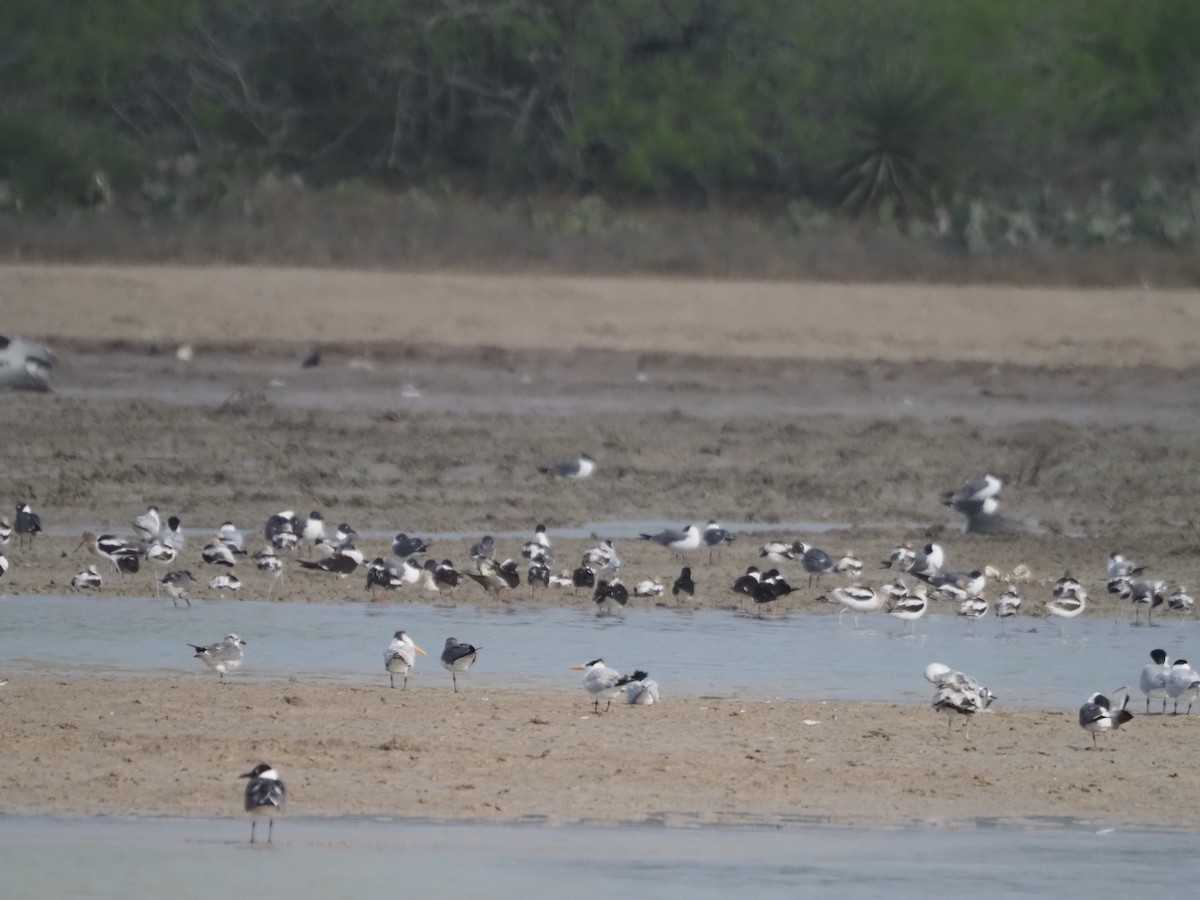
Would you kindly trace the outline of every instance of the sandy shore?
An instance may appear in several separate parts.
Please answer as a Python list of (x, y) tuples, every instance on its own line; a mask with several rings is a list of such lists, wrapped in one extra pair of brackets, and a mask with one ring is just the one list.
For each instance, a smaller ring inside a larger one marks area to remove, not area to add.
[[(1098, 615), (1118, 609), (1101, 585), (1105, 557), (1118, 547), (1174, 586), (1200, 584), (1200, 544), (1191, 485), (1200, 466), (1200, 305), (1194, 292), (1070, 291), (506, 278), (224, 269), (2, 267), (4, 328), (53, 341), (63, 357), (57, 394), (3, 396), (0, 429), (12, 437), (0, 482), (2, 502), (32, 501), (48, 531), (31, 549), (3, 548), (12, 565), (0, 587), (10, 593), (62, 593), (88, 559), (74, 550), (84, 527), (129, 536), (128, 521), (152, 502), (196, 530), (182, 561), (207, 583), (198, 555), (203, 531), (230, 517), (257, 540), (266, 516), (286, 507), (354, 524), (368, 557), (386, 552), (391, 534), (445, 532), (435, 551), (463, 565), (470, 540), (500, 532), (499, 553), (512, 556), (537, 521), (554, 533), (594, 523), (593, 534), (554, 539), (562, 568), (598, 539), (651, 522), (777, 523), (740, 538), (715, 561), (696, 557), (697, 608), (737, 606), (729, 587), (767, 537), (804, 539), (863, 558), (869, 583), (883, 581), (879, 563), (898, 540), (940, 540), (955, 567), (1031, 568), (1026, 610), (1036, 614), (1051, 582), (1069, 568), (1091, 586)], [(4, 810), (222, 815), (239, 807), (237, 774), (264, 757), (285, 771), (297, 812), (566, 821), (775, 822), (806, 814), (865, 824), (987, 817), (1078, 816), (1096, 820), (1200, 826), (1188, 736), (1200, 719), (1143, 717), (1093, 751), (1072, 710), (996, 710), (972, 723), (970, 742), (922, 705), (771, 703), (670, 695), (661, 706), (594, 717), (576, 679), (559, 692), (487, 692), (239, 682), (224, 687), (205, 677), (58, 678), (47, 672), (2, 687)], [(1038, 532), (1005, 539), (961, 535), (961, 520), (939, 503), (942, 492), (982, 469), (1005, 475), (1004, 510)], [(362, 599), (363, 581), (300, 572), (292, 565), (281, 596), (288, 601)], [(620, 536), (624, 580), (673, 579), (682, 563), (660, 548)], [(597, 476), (579, 485), (545, 479), (535, 467), (584, 449), (601, 461)], [(465, 584), (453, 602), (590, 605), (590, 597), (565, 592), (492, 598)], [(794, 563), (789, 611), (829, 609)], [(149, 594), (149, 573), (121, 582), (100, 562), (108, 594)], [(243, 570), (244, 596), (263, 597), (266, 584)], [(298, 360), (321, 346), (322, 365), (302, 371)], [(183, 342), (197, 349), (190, 363), (173, 355)], [(401, 590), (384, 602), (431, 599)]]
[(1134, 726), (1103, 738), (1099, 752), (1074, 721), (1074, 712), (998, 709), (971, 722), (969, 739), (928, 708), (864, 703), (753, 702), (673, 695), (656, 707), (622, 707), (598, 716), (572, 674), (561, 691), (474, 691), (410, 686), (408, 690), (287, 683), (228, 683), (199, 675), (192, 677), (87, 679), (86, 685), (46, 675), (3, 687), (6, 752), (0, 758), (6, 810), (81, 814), (112, 813), (223, 815), (239, 809), (241, 786), (235, 776), (263, 758), (278, 766), (289, 785), (293, 813), (308, 815), (377, 814), (452, 819), (699, 823), (772, 823), (810, 816), (868, 826), (990, 818), (1016, 822), (1031, 816), (1079, 817), (1085, 820), (1200, 827), (1200, 810), (1182, 799), (1200, 790), (1191, 750), (1200, 717), (1138, 717)]

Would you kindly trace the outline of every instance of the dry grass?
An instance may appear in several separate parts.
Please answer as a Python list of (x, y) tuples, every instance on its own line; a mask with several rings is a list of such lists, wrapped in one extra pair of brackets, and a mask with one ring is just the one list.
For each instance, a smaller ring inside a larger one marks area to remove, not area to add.
[(653, 209), (623, 210), (595, 201), (528, 201), (498, 204), (458, 197), (432, 198), (424, 194), (388, 195), (363, 192), (344, 197), (280, 188), (194, 214), (165, 213), (140, 216), (109, 209), (52, 216), (0, 216), (0, 261), (289, 265), (367, 269), (621, 276), (650, 275), (856, 282), (899, 281), (1064, 286), (1192, 286), (1200, 284), (1200, 259), (1195, 254), (1133, 246), (1085, 250), (1039, 247), (999, 251), (987, 258), (972, 257), (955, 244), (909, 238), (889, 229), (864, 229), (845, 223), (801, 230), (785, 215), (759, 211)]

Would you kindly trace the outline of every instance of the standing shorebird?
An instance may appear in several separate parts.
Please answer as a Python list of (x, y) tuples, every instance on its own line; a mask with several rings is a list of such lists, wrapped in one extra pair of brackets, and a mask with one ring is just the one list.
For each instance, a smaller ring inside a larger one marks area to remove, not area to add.
[(238, 777), (249, 779), (246, 786), (244, 798), (244, 809), (252, 818), (251, 844), (255, 843), (255, 831), (257, 819), (265, 817), (269, 819), (268, 844), (272, 843), (274, 817), (284, 812), (287, 796), (286, 787), (273, 767), (264, 762)]
[(256, 556), (256, 568), (259, 573), (268, 579), (268, 586), (267, 599), (270, 600), (273, 583), (282, 579), (283, 573), (283, 562), (275, 553), (271, 546), (266, 546)]
[(85, 531), (76, 551), (84, 546), (94, 555), (109, 561), (121, 577), (126, 573), (134, 574), (138, 572), (140, 567), (138, 548), (111, 534), (96, 535), (93, 531)]
[(145, 541), (150, 541), (156, 538), (161, 530), (161, 520), (156, 506), (150, 504), (145, 512), (139, 515), (131, 521), (131, 525), (138, 539)]
[(457, 692), (457, 673), (465, 672), (474, 664), (479, 648), (464, 642), (460, 642), (453, 637), (448, 637), (441, 655), (441, 662), (446, 669), (451, 672), (454, 686), (454, 691)]
[(189, 592), (194, 580), (191, 572), (187, 570), (174, 570), (167, 573), (161, 580), (162, 587), (173, 600), (173, 605), (178, 606), (178, 599), (183, 599), (190, 609), (190, 601)]
[(23, 546), (25, 537), (29, 537), (31, 544), (34, 537), (42, 532), (40, 516), (33, 512), (29, 503), (16, 504), (15, 530), (18, 536), (19, 547)]
[(405, 631), (401, 630), (395, 632), (394, 636), (384, 654), (385, 669), (389, 674), (392, 688), (394, 688), (394, 674), (403, 674), (403, 688), (407, 687), (407, 677), (415, 662), (415, 653), (426, 655), (424, 650), (415, 644)]
[(206, 646), (187, 644), (195, 650), (195, 657), (200, 659), (213, 670), (218, 672), (222, 681), (226, 673), (241, 666), (244, 656), (242, 648), (247, 643), (234, 634), (228, 634), (222, 641)]
[(627, 685), (647, 679), (648, 673), (641, 670), (636, 671), (631, 675), (623, 675), (606, 665), (603, 659), (597, 658), (585, 664), (569, 667), (575, 671), (584, 670), (583, 687), (594, 700), (594, 712), (599, 713), (599, 700), (606, 700), (606, 712), (611, 706), (612, 699), (624, 690)]
[(1113, 692), (1111, 700), (1099, 692), (1092, 694), (1079, 710), (1079, 725), (1091, 734), (1093, 739), (1093, 750), (1098, 748), (1096, 734), (1115, 730), (1133, 718), (1133, 714), (1129, 713), (1126, 708), (1129, 701), (1129, 690), (1123, 687)]

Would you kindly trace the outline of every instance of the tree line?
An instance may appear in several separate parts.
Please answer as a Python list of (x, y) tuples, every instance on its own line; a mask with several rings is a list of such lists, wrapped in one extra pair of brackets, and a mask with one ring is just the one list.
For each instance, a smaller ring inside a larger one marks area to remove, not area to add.
[(870, 0), (181, 0), (4, 0), (0, 16), (0, 172), (9, 204), (27, 208), (139, 197), (154, 168), (186, 154), (229, 180), (262, 173), (299, 174), (315, 185), (356, 178), (401, 187), (445, 179), (468, 190), (597, 192), (611, 197), (687, 202), (779, 196), (847, 212), (929, 221), (960, 198), (957, 214), (968, 227), (979, 199), (1029, 211), (1081, 195), (1132, 215), (1145, 204), (1166, 204), (1176, 218), (1200, 215), (1200, 4), (1192, 0)]

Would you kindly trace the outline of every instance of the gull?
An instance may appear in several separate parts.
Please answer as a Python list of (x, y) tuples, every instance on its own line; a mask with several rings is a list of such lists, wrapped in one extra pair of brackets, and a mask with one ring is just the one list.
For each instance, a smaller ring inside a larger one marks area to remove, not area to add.
[(195, 651), (195, 657), (200, 659), (211, 668), (219, 673), (222, 680), (226, 674), (241, 666), (243, 659), (242, 647), (247, 643), (234, 634), (228, 634), (219, 642), (205, 646), (189, 644)]
[(732, 543), (735, 538), (727, 531), (719, 526), (715, 520), (709, 520), (703, 532), (703, 539), (705, 543), (710, 549), (710, 565), (713, 561), (713, 556), (714, 552), (726, 544)]
[(76, 550), (86, 546), (92, 554), (109, 561), (121, 577), (127, 572), (132, 574), (138, 572), (140, 566), (139, 559), (140, 554), (137, 548), (110, 534), (97, 535), (91, 531), (85, 531)]
[(660, 701), (658, 683), (650, 678), (645, 678), (638, 680), (632, 680), (625, 685), (626, 704), (631, 705), (643, 706), (656, 704)]
[(606, 700), (606, 712), (611, 706), (612, 699), (630, 683), (644, 681), (648, 676), (647, 672), (638, 669), (631, 675), (623, 675), (606, 665), (601, 657), (582, 665), (573, 665), (570, 669), (584, 671), (583, 687), (594, 699), (594, 712), (599, 713), (599, 703), (602, 699)]
[(138, 515), (130, 524), (139, 540), (149, 541), (155, 539), (161, 530), (162, 526), (157, 506), (149, 505), (145, 513)]
[(474, 560), (493, 559), (495, 555), (494, 540), (491, 535), (484, 535), (481, 540), (472, 545), (470, 549), (470, 558)]
[(1186, 589), (1181, 585), (1176, 591), (1171, 594), (1167, 601), (1169, 609), (1177, 613), (1182, 621), (1182, 617), (1191, 613), (1194, 605), (1194, 598), (1186, 592)]
[(209, 590), (227, 590), (236, 591), (241, 589), (241, 582), (237, 575), (231, 570), (229, 571), (216, 574), (209, 580), (208, 584)]
[(226, 521), (219, 528), (217, 534), (218, 541), (225, 545), (236, 555), (243, 555), (245, 551), (244, 535), (236, 527), (231, 521)]
[(639, 537), (644, 540), (650, 541), (673, 551), (677, 554), (684, 554), (695, 550), (700, 546), (702, 538), (700, 530), (694, 525), (688, 525), (681, 531), (668, 528), (656, 534), (640, 534)]
[(1123, 687), (1113, 692), (1112, 700), (1100, 693), (1093, 693), (1079, 709), (1079, 725), (1092, 734), (1094, 750), (1098, 748), (1096, 734), (1117, 729), (1134, 717), (1126, 710), (1129, 700), (1129, 688)]
[(988, 473), (969, 477), (961, 487), (954, 491), (946, 492), (943, 496), (943, 504), (966, 516), (976, 515), (982, 512), (993, 513), (997, 507), (996, 500), (1002, 489), (1003, 483), (999, 477)]
[(941, 546), (935, 543), (928, 543), (919, 550), (914, 552), (913, 559), (906, 571), (917, 577), (924, 578), (929, 578), (940, 573), (944, 565), (944, 552)]
[(0, 545), (8, 545), (10, 541), (12, 533), (12, 525), (6, 516), (0, 516)]
[(402, 674), (404, 678), (402, 687), (406, 689), (408, 672), (413, 668), (415, 661), (415, 653), (426, 655), (424, 650), (417, 646), (404, 630), (398, 630), (384, 653), (385, 670), (389, 673), (391, 686), (394, 689), (394, 674)]
[(604, 539), (600, 544), (586, 552), (583, 556), (581, 564), (596, 570), (609, 570), (615, 573), (620, 569), (622, 562), (612, 539)]
[(1171, 669), (1166, 652), (1161, 649), (1156, 649), (1149, 652), (1152, 662), (1144, 667), (1140, 675), (1140, 688), (1146, 696), (1146, 711), (1148, 715), (1151, 700), (1162, 700), (1162, 711), (1164, 715), (1167, 698), (1166, 684)]
[(526, 559), (536, 559), (549, 562), (553, 557), (550, 551), (551, 547), (549, 539), (546, 533), (546, 525), (539, 523), (535, 529), (533, 538), (522, 546), (521, 556)]
[(1114, 551), (1109, 557), (1106, 568), (1106, 578), (1111, 581), (1121, 578), (1131, 578), (1143, 572), (1146, 567), (1136, 565), (1131, 561), (1127, 559), (1120, 553)]
[(814, 578), (819, 586), (820, 576), (834, 572), (836, 563), (826, 551), (815, 547), (807, 547), (801, 559), (801, 563), (805, 571), (809, 574), (808, 585), (813, 586)]
[(887, 610), (888, 614), (896, 618), (909, 623), (910, 634), (915, 629), (915, 621), (925, 614), (929, 605), (924, 585), (919, 585), (907, 592), (905, 597), (897, 599), (889, 599)]
[(992, 691), (982, 685), (974, 678), (961, 672), (953, 670), (941, 663), (931, 663), (924, 669), (924, 677), (936, 687), (932, 705), (935, 710), (946, 714), (949, 728), (955, 715), (965, 716), (964, 733), (969, 726), (969, 719), (976, 713), (989, 707), (996, 698)]
[[(953, 596), (953, 599), (960, 601), (966, 597), (975, 597), (980, 595), (986, 590), (987, 582), (987, 576), (979, 570), (973, 570), (969, 572), (944, 571), (931, 576), (919, 576), (933, 588), (950, 588), (957, 589), (963, 596)], [(956, 590), (951, 590), (950, 594), (956, 594)]]
[(353, 544), (357, 534), (356, 530), (346, 522), (343, 522), (338, 525), (333, 537), (328, 539), (337, 551), (353, 548)]
[(457, 694), (457, 673), (466, 672), (475, 662), (479, 648), (466, 643), (457, 641), (454, 637), (448, 637), (441, 655), (441, 662), (446, 669), (451, 672), (455, 691)]
[(257, 819), (265, 817), (269, 819), (268, 838), (267, 844), (272, 844), (274, 816), (284, 812), (287, 795), (285, 785), (274, 768), (265, 762), (259, 764), (252, 770), (238, 777), (248, 779), (244, 797), (244, 810), (252, 816), (251, 844), (255, 843), (255, 831)]
[(325, 539), (325, 527), (322, 514), (318, 511), (311, 511), (300, 530), (299, 537), (299, 541), (304, 541), (313, 546), (319, 541)]
[(94, 564), (88, 564), (85, 569), (74, 576), (71, 582), (71, 586), (77, 590), (90, 589), (100, 589), (102, 583), (102, 579)]
[(202, 561), (211, 565), (217, 565), (232, 568), (236, 562), (234, 550), (227, 544), (218, 540), (205, 545), (202, 549), (201, 554)]
[(656, 579), (643, 579), (636, 584), (634, 590), (634, 597), (647, 598), (660, 596), (664, 591), (664, 585)]
[(461, 573), (485, 589), (489, 594), (496, 595), (503, 589), (513, 589), (519, 586), (520, 580), (518, 565), (513, 559), (507, 559), (502, 563), (498, 563), (493, 559), (485, 557), (476, 559), (478, 573), (465, 572)]
[(181, 519), (177, 516), (170, 516), (167, 521), (167, 525), (159, 532), (156, 539), (157, 541), (168, 545), (178, 552), (182, 551), (186, 543), (186, 539), (181, 530)]
[(1187, 714), (1189, 715), (1193, 704), (1200, 692), (1200, 675), (1189, 665), (1185, 659), (1178, 659), (1172, 665), (1166, 679), (1165, 688), (1167, 694), (1174, 702), (1174, 714), (1178, 715), (1178, 706), (1180, 701), (1185, 700), (1188, 704)]
[[(854, 612), (854, 621), (856, 628), (858, 623), (858, 613), (863, 612), (874, 612), (882, 609), (887, 599), (884, 594), (867, 586), (855, 583), (844, 587), (836, 587), (830, 592), (830, 596), (843, 607), (839, 614), (839, 618), (845, 611), (850, 610)], [(906, 588), (904, 594), (908, 596)]]
[(271, 546), (266, 546), (255, 557), (257, 571), (265, 577), (269, 579), (267, 599), (270, 599), (273, 582), (282, 579), (283, 573), (283, 562), (275, 553)]
[(597, 582), (593, 598), (598, 608), (599, 613), (612, 612), (620, 612), (626, 605), (628, 601), (628, 590), (619, 578), (613, 578), (611, 582), (603, 580)]
[(194, 579), (189, 570), (174, 570), (166, 574), (161, 581), (162, 586), (173, 600), (173, 605), (177, 606), (178, 599), (184, 599), (188, 607), (190, 607), (189, 589)]
[(417, 537), (413, 537), (403, 532), (398, 532), (392, 543), (392, 555), (400, 559), (406, 558), (427, 553), (429, 548), (429, 543)]
[(882, 562), (882, 567), (890, 569), (894, 567), (902, 571), (908, 571), (912, 564), (915, 555), (910, 541), (905, 541), (893, 548), (890, 554), (888, 560)]
[(685, 593), (690, 596), (694, 596), (696, 587), (692, 577), (692, 571), (690, 567), (685, 566), (681, 570), (679, 577), (675, 580), (672, 586), (672, 595), (678, 597), (680, 593)]
[(40, 516), (33, 512), (29, 503), (16, 504), (15, 530), (18, 536), (19, 546), (23, 546), (25, 537), (29, 537), (31, 544), (34, 537), (42, 532)]
[(586, 453), (574, 458), (558, 460), (548, 466), (538, 467), (538, 472), (545, 475), (572, 480), (580, 480), (588, 478), (596, 471), (597, 465), (596, 461)]

